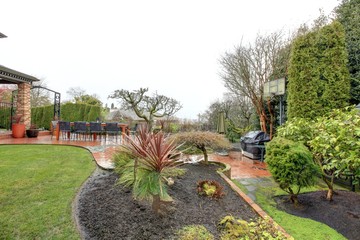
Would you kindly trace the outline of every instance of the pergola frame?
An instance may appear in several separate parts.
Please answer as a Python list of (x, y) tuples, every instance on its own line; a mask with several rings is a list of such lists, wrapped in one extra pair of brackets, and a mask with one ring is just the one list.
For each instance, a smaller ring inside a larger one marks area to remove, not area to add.
[(53, 120), (59, 120), (60, 118), (60, 107), (61, 99), (61, 95), (60, 93), (42, 86), (32, 86), (31, 90), (32, 89), (40, 88), (54, 93), (54, 111)]

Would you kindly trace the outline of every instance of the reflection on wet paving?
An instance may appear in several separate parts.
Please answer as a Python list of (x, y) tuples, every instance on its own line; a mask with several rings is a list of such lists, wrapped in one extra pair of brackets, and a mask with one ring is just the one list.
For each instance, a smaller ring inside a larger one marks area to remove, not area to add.
[[(13, 138), (10, 136), (6, 138), (4, 137), (0, 138), (0, 144), (46, 144), (67, 145), (80, 146), (89, 150), (93, 155), (98, 165), (106, 169), (113, 168), (112, 156), (116, 150), (117, 147), (121, 145), (122, 141), (121, 139), (116, 140), (112, 139), (105, 141), (103, 140), (89, 141), (61, 140), (57, 140), (49, 135), (44, 135), (36, 138)], [(236, 151), (231, 151), (226, 155), (213, 153), (215, 154), (210, 155), (210, 160), (217, 161), (229, 164), (231, 167), (231, 178), (235, 179), (248, 178), (267, 177), (271, 176), (267, 169), (266, 163), (256, 160), (249, 159), (241, 154), (241, 151), (235, 150)]]

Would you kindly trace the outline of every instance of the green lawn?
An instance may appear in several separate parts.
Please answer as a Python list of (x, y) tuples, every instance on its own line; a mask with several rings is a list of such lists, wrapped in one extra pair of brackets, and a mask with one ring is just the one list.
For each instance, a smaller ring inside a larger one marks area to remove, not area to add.
[(96, 167), (91, 153), (84, 149), (75, 147), (66, 146), (44, 145), (0, 145), (0, 239), (79, 239), (79, 235), (76, 230), (72, 216), (72, 202), (79, 188)]
[[(256, 203), (280, 225), (292, 236), (296, 239), (306, 239), (329, 240), (345, 240), (346, 238), (335, 230), (326, 225), (316, 221), (310, 219), (298, 217), (279, 210), (276, 208), (276, 204), (272, 196), (281, 195), (287, 194), (279, 188), (272, 178), (266, 178), (266, 181), (262, 182), (257, 185), (256, 194)], [(312, 188), (306, 189), (301, 192), (313, 191), (323, 189), (321, 190), (327, 189), (320, 179), (317, 186)], [(240, 187), (240, 189), (246, 193), (246, 189), (245, 186), (241, 185), (238, 181), (234, 180), (235, 184)]]

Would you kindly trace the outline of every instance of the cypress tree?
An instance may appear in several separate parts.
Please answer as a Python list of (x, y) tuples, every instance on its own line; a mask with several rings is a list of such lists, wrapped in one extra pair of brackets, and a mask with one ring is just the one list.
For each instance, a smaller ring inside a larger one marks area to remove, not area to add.
[(297, 117), (313, 119), (326, 113), (335, 108), (341, 108), (347, 105), (350, 94), (350, 82), (349, 73), (347, 67), (347, 52), (345, 46), (345, 35), (342, 26), (339, 22), (335, 21), (333, 23), (298, 37), (294, 42), (291, 54), (289, 69), (288, 100), (288, 120)]
[(321, 54), (318, 60), (321, 85), (325, 87), (320, 93), (321, 103), (324, 111), (328, 112), (333, 109), (343, 108), (348, 105), (350, 94), (350, 78), (347, 66), (347, 61), (348, 55), (345, 46), (345, 33), (342, 26), (339, 22), (336, 21), (320, 29), (318, 35), (317, 47)]
[(345, 32), (345, 38), (346, 46), (348, 53), (348, 66), (351, 78), (350, 99), (350, 104), (356, 104), (360, 103), (360, 36), (360, 0), (343, 0), (342, 2), (336, 9), (337, 20), (343, 25)]
[(294, 42), (292, 48), (288, 73), (288, 99), (287, 97), (288, 105), (288, 120), (295, 117), (312, 118), (316, 116), (316, 109), (319, 109), (321, 106), (318, 100), (318, 94), (317, 92), (319, 71), (317, 67), (317, 50), (315, 46), (316, 35), (313, 31), (305, 35), (299, 37)]

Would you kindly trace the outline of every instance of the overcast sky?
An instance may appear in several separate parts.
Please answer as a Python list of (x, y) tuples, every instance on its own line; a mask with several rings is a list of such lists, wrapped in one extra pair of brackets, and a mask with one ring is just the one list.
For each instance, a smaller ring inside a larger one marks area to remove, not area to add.
[(141, 87), (149, 87), (150, 92), (156, 92), (179, 100), (184, 107), (175, 115), (182, 118), (196, 119), (198, 114), (204, 112), (211, 103), (221, 98), (226, 90), (219, 75), (220, 69), (219, 60), (226, 51), (231, 51), (242, 41), (246, 43), (252, 42), (258, 33), (265, 34), (280, 30), (288, 32), (303, 23), (310, 23), (319, 16), (320, 7), (328, 14), (339, 4), (338, 0), (218, 0), (105, 0), (101, 1), (85, 0), (63, 0), (59, 1), (43, 0), (2, 0), (0, 4), (0, 32), (9, 37), (0, 40), (0, 64), (44, 80), (49, 88), (61, 93), (63, 100), (69, 99), (66, 92), (71, 87), (81, 87), (89, 94), (97, 94), (104, 103), (117, 104), (116, 100), (108, 100), (107, 96), (117, 89), (135, 90)]

